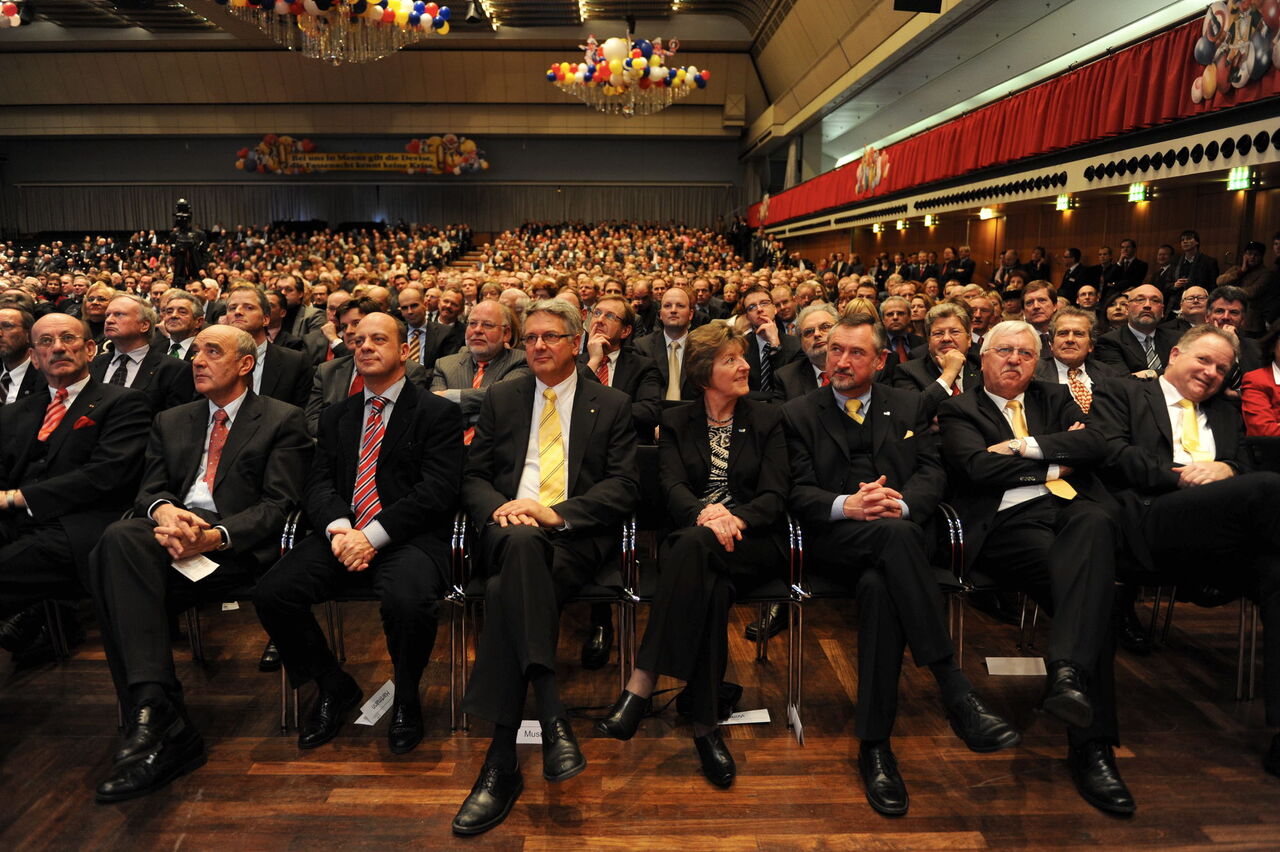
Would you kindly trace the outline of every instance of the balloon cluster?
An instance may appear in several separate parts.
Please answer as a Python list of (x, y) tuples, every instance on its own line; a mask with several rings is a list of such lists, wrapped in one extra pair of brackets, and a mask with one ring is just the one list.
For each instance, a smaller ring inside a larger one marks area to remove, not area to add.
[(1208, 5), (1202, 25), (1202, 33), (1193, 50), (1194, 60), (1205, 68), (1192, 84), (1191, 101), (1196, 104), (1210, 100), (1232, 88), (1239, 89), (1256, 81), (1280, 65), (1280, 0), (1219, 0)]
[(399, 28), (443, 35), (449, 34), (451, 13), (449, 7), (419, 0), (215, 0), (221, 5), (229, 5), (235, 8), (255, 8), (264, 11), (273, 11), (278, 15), (325, 17), (336, 11), (354, 21), (362, 19), (372, 24), (393, 25)]
[(406, 152), (416, 155), (424, 155), (425, 163), (417, 168), (412, 167), (407, 170), (410, 175), (415, 173), (436, 175), (447, 174), (459, 175), (475, 173), (489, 169), (489, 164), (485, 157), (485, 152), (479, 148), (474, 140), (451, 133), (442, 135), (411, 139), (405, 146)]
[(10, 0), (6, 0), (6, 2), (0, 3), (0, 28), (7, 27), (19, 27), (22, 22), (18, 5)]
[(301, 174), (306, 173), (310, 170), (293, 156), (300, 153), (313, 153), (317, 148), (310, 139), (296, 139), (288, 135), (266, 134), (259, 143), (252, 148), (243, 148), (238, 151), (235, 167), (241, 170), (261, 173), (286, 174)]
[(606, 95), (621, 94), (635, 87), (644, 90), (657, 87), (676, 88), (705, 88), (710, 78), (710, 72), (693, 66), (681, 67), (668, 66), (665, 59), (677, 53), (679, 42), (673, 39), (665, 50), (660, 37), (652, 40), (638, 39), (631, 42), (619, 37), (609, 38), (600, 46), (592, 35), (585, 45), (580, 45), (584, 50), (584, 61), (580, 63), (563, 62), (550, 66), (546, 73), (546, 80), (560, 86), (582, 85), (601, 88)]

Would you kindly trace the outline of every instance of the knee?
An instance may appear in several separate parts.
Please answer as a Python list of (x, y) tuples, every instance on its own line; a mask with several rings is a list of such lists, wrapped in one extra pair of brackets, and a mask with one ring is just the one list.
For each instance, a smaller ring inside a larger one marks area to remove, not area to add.
[(256, 610), (261, 610), (275, 608), (282, 602), (282, 593), (284, 585), (280, 580), (284, 573), (279, 570), (282, 560), (280, 561), (261, 577), (254, 586), (253, 595), (253, 602)]
[(869, 567), (860, 574), (855, 589), (856, 596), (860, 603), (865, 605), (869, 602), (882, 601), (887, 601), (889, 597), (888, 589), (884, 573), (877, 567)]
[(679, 559), (693, 552), (709, 550), (714, 547), (720, 547), (718, 540), (710, 528), (703, 526), (691, 526), (672, 532), (666, 539), (666, 548), (673, 558)]
[(1265, 505), (1274, 507), (1280, 500), (1280, 473), (1268, 471), (1250, 473), (1251, 485), (1251, 490), (1255, 497)]

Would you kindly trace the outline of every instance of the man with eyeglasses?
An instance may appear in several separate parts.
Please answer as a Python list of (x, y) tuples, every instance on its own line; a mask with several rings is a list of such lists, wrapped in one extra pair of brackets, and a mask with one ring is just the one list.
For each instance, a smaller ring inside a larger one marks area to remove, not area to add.
[(745, 357), (750, 368), (749, 379), (751, 398), (769, 401), (783, 401), (783, 391), (776, 379), (777, 372), (786, 365), (805, 358), (800, 342), (796, 336), (783, 333), (775, 323), (776, 309), (769, 290), (762, 285), (754, 285), (746, 289), (740, 299), (741, 310), (748, 322), (747, 343)]
[(1119, 508), (1093, 473), (1108, 453), (1103, 434), (1093, 427), (1066, 386), (1032, 381), (1041, 356), (1039, 333), (1025, 321), (1006, 321), (995, 326), (984, 340), (982, 351), (983, 389), (944, 401), (938, 411), (944, 461), (952, 475), (952, 502), (964, 527), (966, 568), (978, 568), (994, 577), (999, 585), (1025, 592), (1053, 614), (1048, 651), (1048, 675), (1042, 709), (1068, 725), (1068, 762), (1079, 794), (1094, 807), (1115, 814), (1132, 814), (1136, 805), (1115, 766), (1113, 747), (1119, 744), (1115, 709), (1112, 613), (1116, 553), (1123, 533), (1114, 518)]
[(578, 309), (560, 299), (536, 301), (529, 309), (522, 340), (533, 375), (494, 386), (482, 402), (462, 484), (462, 503), (479, 533), (477, 563), (489, 574), (485, 595), (486, 617), (463, 711), (495, 723), (494, 735), (476, 783), (451, 824), (454, 834), (475, 835), (492, 829), (505, 819), (524, 786), (516, 746), (527, 691), (532, 687), (541, 726), (543, 777), (554, 783), (572, 778), (587, 768), (559, 693), (556, 650), (561, 608), (617, 554), (620, 526), (639, 500), (630, 400), (621, 392), (581, 377), (576, 358), (582, 327)]
[[(49, 388), (0, 407), (0, 618), (7, 618), (46, 598), (72, 599), (88, 595), (79, 578), (88, 575), (89, 554), (105, 528), (133, 502), (152, 416), (145, 396), (139, 391), (100, 382), (90, 375), (89, 364), (97, 350), (83, 320), (55, 312), (36, 321), (31, 329), (31, 362)], [(0, 629), (0, 647), (15, 651), (23, 630)]]
[(804, 308), (799, 314), (796, 324), (804, 358), (786, 365), (779, 370), (777, 376), (784, 400), (789, 401), (830, 383), (825, 371), (828, 335), (838, 319), (838, 314), (832, 305), (823, 303)]
[(499, 382), (523, 377), (529, 374), (524, 351), (514, 346), (518, 325), (511, 311), (498, 302), (482, 301), (472, 309), (466, 324), (466, 351), (442, 357), (435, 364), (430, 389), (435, 393), (459, 405), (465, 422), (464, 445), (469, 446), (474, 436), (474, 426), (482, 403), (489, 390)]
[(928, 357), (913, 359), (896, 367), (889, 381), (893, 387), (916, 391), (922, 394), (927, 415), (931, 420), (935, 417), (939, 404), (948, 397), (958, 395), (972, 388), (981, 386), (982, 374), (967, 358), (971, 342), (969, 315), (964, 307), (953, 302), (942, 302), (929, 309), (925, 321)]
[(1148, 283), (1128, 290), (1128, 323), (1105, 334), (1097, 341), (1097, 357), (1100, 362), (1123, 369), (1138, 379), (1150, 380), (1162, 373), (1178, 337), (1177, 331), (1160, 326), (1164, 313), (1164, 296), (1158, 288)]
[(1181, 290), (1181, 296), (1176, 315), (1160, 323), (1162, 327), (1170, 328), (1181, 334), (1193, 327), (1203, 324), (1208, 321), (1208, 310), (1209, 294), (1205, 288), (1198, 286), (1190, 286)]

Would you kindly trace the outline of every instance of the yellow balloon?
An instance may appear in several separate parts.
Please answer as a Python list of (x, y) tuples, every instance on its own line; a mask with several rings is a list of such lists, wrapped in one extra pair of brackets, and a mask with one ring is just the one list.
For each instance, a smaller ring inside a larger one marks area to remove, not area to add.
[(679, 69), (677, 73), (676, 79), (679, 81), (683, 81), (686, 77), (686, 71), (683, 69)]
[(440, 27), (436, 29), (436, 32), (442, 35), (447, 35), (450, 30), (450, 24), (448, 21), (444, 21)]
[(566, 75), (570, 74), (570, 66), (568, 62), (562, 62), (560, 65), (560, 71)]
[(644, 71), (648, 66), (646, 59), (642, 56), (632, 60), (632, 69), (638, 71)]
[(612, 74), (617, 75), (621, 74), (623, 68), (621, 60), (615, 59), (609, 62), (609, 67)]
[(402, 11), (395, 14), (395, 24), (402, 27), (407, 26), (408, 20), (408, 13)]

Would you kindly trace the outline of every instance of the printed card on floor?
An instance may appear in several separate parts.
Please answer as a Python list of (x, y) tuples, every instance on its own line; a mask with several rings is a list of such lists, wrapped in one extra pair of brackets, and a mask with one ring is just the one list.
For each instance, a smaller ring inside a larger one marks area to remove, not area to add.
[(394, 683), (391, 679), (385, 682), (362, 707), (360, 716), (355, 720), (355, 724), (369, 726), (375, 725), (378, 721), (392, 706), (394, 695)]
[(995, 676), (1042, 676), (1047, 673), (1043, 657), (987, 657), (986, 661), (989, 674)]
[(768, 724), (771, 720), (768, 709), (756, 709), (758, 710), (739, 711), (734, 713), (727, 719), (719, 723), (723, 725), (750, 724)]
[(523, 720), (518, 732), (517, 741), (517, 745), (540, 745), (542, 741), (541, 728), (540, 722), (536, 720)]

